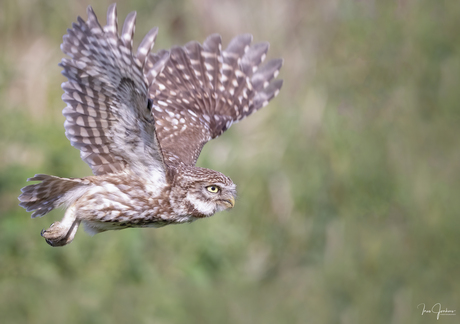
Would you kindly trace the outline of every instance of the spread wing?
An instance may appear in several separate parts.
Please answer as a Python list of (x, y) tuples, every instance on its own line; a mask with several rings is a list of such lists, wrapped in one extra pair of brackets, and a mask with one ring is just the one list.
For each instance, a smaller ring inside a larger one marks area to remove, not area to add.
[[(258, 67), (264, 59), (270, 45), (265, 42), (251, 45), (252, 35), (245, 34), (235, 37), (224, 51), (221, 50), (221, 37), (215, 34), (208, 37), (202, 45), (196, 42), (191, 42), (182, 47), (171, 48), (170, 59), (165, 68), (157, 77), (155, 83), (150, 85), (149, 91), (153, 101), (152, 112), (155, 120), (158, 137), (167, 165), (182, 163), (194, 166), (205, 143), (219, 136), (234, 123), (248, 116), (264, 106), (277, 95), (282, 85), (282, 80), (275, 80), (282, 65), (282, 59), (273, 59), (259, 69)], [(160, 52), (149, 56), (149, 64), (155, 64), (164, 54)]]
[(149, 54), (154, 44), (158, 29), (154, 28), (147, 34), (139, 46), (137, 53), (133, 55), (132, 46), (136, 15), (133, 11), (126, 17), (120, 37), (118, 33), (116, 7), (114, 3), (109, 8), (107, 14), (107, 25), (102, 29), (91, 7), (87, 9), (88, 18), (86, 22), (80, 17), (64, 37), (61, 50), (71, 58), (64, 58), (60, 64), (63, 68), (63, 75), (69, 79), (61, 86), (65, 92), (62, 97), (67, 106), (62, 112), (66, 118), (65, 126), (66, 134), (72, 145), (80, 150), (81, 158), (91, 167), (94, 174), (99, 175), (121, 171), (127, 168), (140, 175), (164, 178), (164, 168), (163, 159), (155, 133), (155, 125), (150, 111), (152, 102), (148, 97), (148, 89), (154, 81), (155, 76), (163, 69), (169, 55), (167, 51), (153, 64), (149, 64), (149, 73), (144, 75), (143, 70)]

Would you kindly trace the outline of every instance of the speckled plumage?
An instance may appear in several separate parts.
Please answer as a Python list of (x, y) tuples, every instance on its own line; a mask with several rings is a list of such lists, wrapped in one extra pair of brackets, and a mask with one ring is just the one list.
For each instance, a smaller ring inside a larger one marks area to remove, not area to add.
[(114, 3), (108, 9), (106, 26), (101, 27), (91, 7), (88, 7), (88, 21), (79, 18), (64, 37), (61, 50), (70, 57), (62, 60), (63, 73), (69, 80), (62, 85), (65, 94), (61, 97), (67, 105), (64, 109), (66, 135), (73, 146), (80, 150), (82, 158), (91, 168), (95, 175), (79, 179), (62, 178), (41, 174), (27, 180), (41, 182), (24, 187), (19, 198), (21, 206), (32, 212), (32, 217), (42, 216), (61, 205), (68, 206), (62, 221), (54, 223), (41, 234), (51, 246), (60, 246), (71, 243), (81, 222), (89, 233), (94, 234), (108, 230), (132, 227), (156, 227), (193, 221), (200, 218), (212, 216), (215, 212), (234, 207), (236, 188), (232, 180), (219, 172), (194, 166), (205, 142), (219, 136), (234, 123), (249, 115), (267, 104), (280, 90), (283, 81), (275, 80), (283, 61), (279, 59), (273, 60), (258, 69), (268, 50), (268, 43), (251, 44), (253, 36), (246, 34), (235, 37), (224, 51), (218, 34), (210, 35), (202, 45), (193, 41), (182, 47), (174, 47), (169, 51), (162, 50), (155, 54), (151, 52), (158, 31), (155, 27), (146, 35), (134, 54), (132, 49), (136, 12), (127, 15), (120, 36), (118, 32), (116, 7)]

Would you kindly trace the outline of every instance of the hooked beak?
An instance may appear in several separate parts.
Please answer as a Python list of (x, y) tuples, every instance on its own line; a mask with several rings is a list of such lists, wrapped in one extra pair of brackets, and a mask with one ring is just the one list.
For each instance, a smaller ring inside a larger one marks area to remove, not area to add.
[(230, 199), (224, 199), (223, 201), (227, 207), (228, 208), (233, 208), (235, 204), (235, 198), (233, 197), (228, 198)]

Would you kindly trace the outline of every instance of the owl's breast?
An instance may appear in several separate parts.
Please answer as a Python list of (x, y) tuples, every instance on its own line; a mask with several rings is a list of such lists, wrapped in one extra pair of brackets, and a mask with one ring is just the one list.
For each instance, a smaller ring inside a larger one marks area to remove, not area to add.
[(173, 223), (184, 222), (184, 220), (178, 218), (171, 206), (169, 196), (170, 190), (168, 186), (164, 186), (161, 190), (156, 189), (155, 191), (149, 190), (149, 186), (142, 179), (135, 177), (124, 178), (119, 176), (115, 177), (104, 177), (104, 179), (95, 179), (94, 184), (76, 203), (77, 207), (78, 218), (88, 227), (93, 228), (96, 232), (133, 227), (161, 227)]

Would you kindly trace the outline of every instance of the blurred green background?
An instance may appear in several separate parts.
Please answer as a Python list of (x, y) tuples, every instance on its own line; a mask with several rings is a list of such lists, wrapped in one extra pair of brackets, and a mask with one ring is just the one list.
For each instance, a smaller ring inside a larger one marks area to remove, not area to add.
[[(460, 310), (460, 1), (405, 0), (393, 1), (297, 0), (277, 1), (137, 0), (118, 2), (119, 25), (130, 11), (137, 10), (136, 44), (153, 25), (161, 28), (154, 51), (196, 39), (202, 42), (210, 33), (220, 32), (226, 45), (236, 33), (251, 32), (256, 41), (268, 40), (271, 44), (268, 58), (284, 57), (285, 63), (279, 76), (286, 81), (280, 95), (265, 108), (206, 146), (197, 165), (216, 169), (231, 177), (238, 186), (239, 197), (235, 209), (192, 224), (153, 229), (135, 229), (107, 232), (91, 237), (80, 230), (72, 244), (63, 248), (50, 248), (40, 236), (40, 230), (62, 217), (62, 209), (35, 221), (18, 204), (17, 197), (27, 178), (41, 172), (66, 177), (80, 177), (92, 174), (64, 135), (60, 84), (65, 81), (57, 65), (63, 56), (59, 48), (62, 36), (80, 14), (86, 20), (86, 6), (92, 4), (103, 25), (109, 1), (1, 0), (0, 7), (0, 323), (409, 323), (437, 323), (435, 314), (421, 314), (420, 302), (430, 309), (436, 302), (451, 310)], [(459, 323), (460, 315), (440, 317), (439, 323)]]

